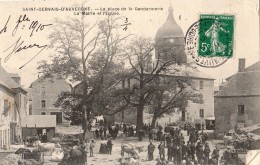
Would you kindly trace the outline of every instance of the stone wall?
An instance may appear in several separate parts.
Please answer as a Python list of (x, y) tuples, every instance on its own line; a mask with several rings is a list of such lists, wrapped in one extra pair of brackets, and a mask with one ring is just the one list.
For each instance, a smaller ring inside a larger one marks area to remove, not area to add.
[[(250, 126), (254, 124), (260, 123), (260, 117), (259, 119), (260, 113), (260, 96), (254, 96), (250, 97), (215, 97), (215, 109), (216, 127), (216, 132), (217, 134), (226, 132), (230, 130), (234, 130), (238, 122), (239, 123), (244, 123), (244, 127)], [(245, 111), (244, 115), (239, 115), (238, 110), (238, 105), (244, 105), (244, 111)]]

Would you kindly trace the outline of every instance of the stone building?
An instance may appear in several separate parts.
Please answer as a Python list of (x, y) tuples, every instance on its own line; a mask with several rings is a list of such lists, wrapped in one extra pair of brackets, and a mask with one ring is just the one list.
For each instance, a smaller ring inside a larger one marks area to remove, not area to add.
[[(168, 12), (168, 16), (165, 23), (159, 28), (156, 34), (155, 39), (156, 44), (155, 51), (155, 57), (162, 61), (159, 62), (172, 61), (175, 63), (180, 64), (187, 63), (188, 59), (185, 53), (185, 49), (184, 34), (180, 26), (176, 22), (173, 15), (173, 9), (170, 5)], [(205, 123), (205, 119), (210, 117), (214, 117), (214, 79), (202, 72), (197, 70), (191, 74), (190, 74), (188, 78), (192, 79), (197, 89), (203, 96), (204, 103), (201, 104), (190, 102), (189, 103), (185, 110), (179, 111), (181, 110), (176, 109), (176, 113), (178, 111), (180, 112), (179, 116), (179, 120), (192, 122), (197, 123), (204, 125)], [(125, 117), (124, 121), (129, 121), (132, 123), (136, 123), (136, 114), (131, 110), (126, 111), (128, 112), (124, 112), (125, 115), (121, 113), (117, 114), (117, 120), (121, 121), (123, 116)], [(135, 83), (133, 79), (129, 79), (122, 82), (122, 88), (131, 86)], [(188, 75), (172, 74), (170, 75), (161, 73), (162, 78), (166, 76), (172, 78), (178, 77), (178, 78), (187, 76)], [(175, 122), (170, 119), (176, 119), (176, 116), (167, 116), (167, 121)], [(147, 117), (151, 115), (143, 115), (146, 117), (145, 121), (148, 122), (152, 120)], [(147, 66), (148, 70), (153, 67), (154, 66), (148, 67)]]
[(21, 121), (24, 116), (25, 116), (26, 112), (26, 105), (25, 96), (27, 92), (21, 87), (19, 75), (15, 74), (9, 74), (0, 64), (0, 120), (0, 148), (6, 147), (10, 146), (10, 144), (18, 142), (21, 136)]
[[(166, 21), (158, 30), (156, 34), (155, 40), (157, 44), (156, 51), (156, 57), (159, 54), (167, 60), (171, 60), (178, 64), (187, 63), (189, 60), (185, 54), (185, 50), (184, 34), (181, 28), (177, 23), (173, 15), (173, 9), (171, 5), (168, 10), (168, 16)], [(201, 124), (205, 124), (205, 118), (212, 117), (214, 116), (214, 79), (202, 72), (198, 70), (187, 76), (193, 81), (196, 88), (203, 96), (204, 103), (201, 104), (190, 102), (184, 111), (180, 111), (180, 120), (185, 121), (195, 122)], [(177, 77), (179, 76), (184, 77), (188, 75), (172, 75), (168, 76)]]
[(38, 79), (31, 83), (30, 87), (27, 89), (28, 93), (27, 97), (28, 103), (28, 109), (27, 114), (30, 115), (56, 115), (56, 120), (57, 124), (60, 124), (64, 122), (68, 122), (63, 118), (63, 113), (61, 108), (54, 105), (58, 98), (58, 95), (63, 91), (69, 91), (71, 90), (71, 86), (68, 82), (63, 79), (55, 78), (57, 77), (49, 78), (39, 77)]
[[(179, 121), (185, 121), (205, 125), (205, 119), (214, 117), (214, 79), (203, 73), (198, 71), (191, 76), (187, 77), (192, 80), (193, 84), (193, 86), (195, 86), (197, 91), (202, 94), (203, 99), (203, 103), (202, 104), (196, 103), (189, 101), (188, 105), (185, 110), (175, 109), (175, 113), (173, 115), (175, 116), (169, 116), (165, 117), (168, 119), (161, 119), (162, 121), (166, 120), (170, 122), (176, 122), (177, 117)], [(118, 113), (115, 118), (119, 121), (124, 121), (132, 124), (136, 123), (136, 114), (134, 110), (133, 109), (126, 110), (124, 112)], [(136, 83), (134, 79), (129, 79), (122, 82), (122, 88), (129, 88), (129, 86), (131, 86)], [(178, 77), (178, 79), (181, 79), (181, 77), (186, 78), (185, 76), (175, 75), (166, 75), (169, 79)], [(145, 123), (150, 123), (152, 119), (147, 118)], [(164, 122), (160, 122), (160, 118), (158, 123), (166, 123)], [(145, 116), (151, 116), (147, 114), (143, 115)], [(122, 120), (122, 116), (124, 116), (124, 120)], [(165, 77), (165, 74), (160, 77)]]
[(234, 130), (243, 127), (249, 126), (255, 124), (260, 123), (260, 110), (259, 112), (260, 106), (260, 61), (246, 68), (245, 67), (245, 59), (239, 59), (239, 65), (238, 72), (231, 76), (226, 79), (228, 81), (224, 85), (220, 86), (220, 90), (215, 96), (215, 106), (216, 128), (216, 134), (222, 135), (230, 130)]

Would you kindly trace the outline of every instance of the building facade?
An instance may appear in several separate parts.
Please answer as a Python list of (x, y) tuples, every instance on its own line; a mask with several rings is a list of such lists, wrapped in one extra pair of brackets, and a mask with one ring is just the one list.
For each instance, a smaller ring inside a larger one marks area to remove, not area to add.
[(181, 117), (183, 121), (189, 121), (194, 123), (198, 123), (204, 125), (205, 125), (205, 119), (209, 118), (210, 117), (214, 117), (214, 79), (211, 78), (205, 75), (204, 77), (202, 74), (201, 72), (201, 75), (193, 78), (193, 80), (199, 93), (201, 93), (203, 98), (203, 103), (200, 104), (198, 103), (189, 102), (189, 103), (185, 110), (185, 115), (184, 112), (180, 112), (183, 113), (181, 116)]
[(15, 74), (9, 74), (0, 64), (0, 116), (1, 114), (0, 121), (0, 148), (9, 147), (11, 143), (12, 144), (15, 143), (20, 142), (21, 138), (21, 122), (24, 115), (25, 117), (26, 111), (26, 104), (25, 97), (27, 92), (21, 87), (19, 75)]
[(260, 110), (259, 112), (260, 106), (260, 61), (246, 68), (245, 67), (245, 59), (239, 59), (239, 65), (238, 72), (234, 75), (231, 76), (226, 79), (228, 81), (222, 86), (220, 86), (219, 92), (215, 96), (215, 106), (216, 128), (216, 132), (220, 137), (226, 132), (232, 130), (234, 131), (242, 127), (245, 127), (260, 123)]
[[(174, 75), (169, 75), (165, 76), (170, 80), (173, 79), (184, 79), (189, 78), (192, 82), (192, 86), (196, 88), (196, 93), (200, 93), (202, 95), (203, 103), (195, 103), (191, 101), (188, 102), (188, 106), (184, 110), (178, 109), (174, 109), (174, 113), (158, 119), (158, 123), (160, 123), (163, 125), (173, 122), (181, 121), (186, 122), (196, 123), (201, 125), (201, 128), (205, 128), (205, 119), (214, 117), (214, 79), (203, 73), (198, 71), (187, 77), (186, 76)], [(121, 122), (125, 122), (131, 124), (136, 124), (136, 113), (135, 108), (130, 108), (116, 114), (116, 121)], [(136, 79), (127, 79), (122, 81), (122, 88), (130, 88), (138, 83)], [(152, 116), (148, 113), (148, 107), (145, 107), (144, 116), (144, 122), (148, 124), (152, 122)], [(165, 75), (161, 75), (159, 78), (164, 79)]]
[[(185, 110), (176, 109), (172, 116), (170, 115), (158, 119), (158, 123), (163, 123), (162, 125), (166, 124), (170, 122), (182, 121), (196, 123), (200, 124), (202, 128), (205, 123), (205, 119), (214, 117), (214, 79), (210, 77), (204, 73), (198, 70), (192, 72), (188, 75), (179, 73), (170, 75), (162, 73), (160, 77), (163, 78), (166, 76), (170, 79), (180, 78), (190, 78), (193, 82), (193, 86), (195, 86), (197, 91), (202, 94), (203, 99), (203, 103), (194, 103), (190, 101), (187, 106)], [(171, 62), (175, 64), (181, 65), (187, 63), (189, 60), (185, 53), (185, 39), (184, 34), (181, 28), (177, 23), (174, 18), (173, 13), (173, 9), (170, 5), (168, 12), (168, 16), (165, 22), (158, 30), (155, 36), (155, 57), (160, 63)], [(123, 121), (128, 122), (132, 124), (136, 123), (136, 113), (134, 109), (129, 109), (117, 114), (116, 119), (118, 122)], [(122, 81), (122, 88), (128, 88), (132, 86), (136, 83), (134, 79), (128, 79)], [(151, 123), (153, 117), (149, 114), (144, 114), (144, 122)], [(153, 68), (153, 66), (147, 66), (147, 73), (150, 73), (148, 68)]]
[(58, 95), (63, 91), (70, 91), (71, 89), (71, 85), (63, 79), (60, 79), (55, 77), (51, 78), (47, 78), (39, 77), (38, 79), (33, 82), (27, 90), (28, 90), (27, 101), (28, 99), (28, 109), (27, 114), (30, 115), (56, 115), (56, 120), (57, 124), (60, 124), (67, 121), (63, 118), (63, 113), (61, 108), (54, 105), (58, 98)]
[[(214, 117), (214, 79), (202, 72), (198, 70), (190, 72), (191, 73), (187, 75), (170, 75), (173, 77), (177, 76), (181, 76), (185, 77), (186, 76), (193, 81), (193, 86), (195, 86), (197, 91), (202, 94), (203, 99), (203, 103), (200, 104), (189, 101), (188, 105), (185, 110), (175, 110), (179, 112), (179, 120), (183, 121), (187, 121), (204, 125), (205, 123), (205, 119), (209, 117)], [(156, 56), (163, 56), (163, 59), (174, 61), (174, 62), (180, 65), (190, 62), (185, 53), (185, 39), (184, 34), (181, 28), (177, 23), (173, 15), (173, 9), (170, 5), (168, 12), (168, 16), (166, 21), (158, 30), (155, 37), (156, 45)], [(168, 120), (171, 121), (171, 118)]]

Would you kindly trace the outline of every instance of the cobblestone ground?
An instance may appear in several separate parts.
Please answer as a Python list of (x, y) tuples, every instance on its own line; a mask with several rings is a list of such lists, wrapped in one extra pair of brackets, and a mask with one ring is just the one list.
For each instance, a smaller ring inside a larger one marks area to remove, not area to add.
[[(100, 143), (103, 141), (99, 140), (96, 140), (96, 144), (94, 150), (94, 157), (89, 157), (89, 154), (87, 160), (89, 161), (85, 164), (92, 165), (119, 165), (119, 161), (118, 163), (119, 158), (121, 158), (121, 144), (124, 143), (131, 143), (136, 145), (137, 146), (143, 146), (147, 147), (149, 143), (148, 139), (146, 137), (143, 141), (139, 142), (136, 138), (129, 137), (131, 138), (119, 138), (113, 141), (114, 146), (113, 144), (112, 154), (99, 154)], [(159, 144), (159, 142), (155, 141), (153, 143), (156, 147), (155, 151), (154, 152), (154, 160), (152, 161), (147, 161), (147, 151), (139, 153), (140, 160), (140, 164), (143, 165), (156, 165), (156, 158), (159, 158), (159, 152), (157, 148)], [(223, 144), (223, 140), (209, 140), (209, 145), (211, 149), (212, 152), (215, 147), (217, 144), (220, 150), (220, 155), (222, 155), (225, 148)], [(45, 164), (57, 164), (57, 163), (49, 161), (50, 160), (50, 156), (45, 156)], [(188, 136), (186, 135), (186, 131), (182, 131), (186, 142), (188, 140)], [(243, 155), (240, 155), (240, 157), (245, 157), (244, 153)], [(167, 147), (165, 153), (167, 154)]]
[[(126, 138), (125, 140), (121, 139), (118, 139), (112, 142), (114, 143), (113, 147), (113, 151), (112, 155), (102, 154), (98, 154), (101, 140), (96, 142), (96, 146), (94, 150), (94, 157), (88, 157), (88, 165), (119, 165), (118, 160), (121, 156), (121, 146), (122, 142), (127, 143), (132, 143), (136, 145), (137, 146), (143, 146), (147, 147), (149, 143), (148, 139), (145, 139), (141, 142), (140, 142), (136, 140), (130, 141)], [(159, 152), (157, 148), (157, 147), (159, 144), (160, 143), (155, 141), (153, 143), (156, 147), (154, 154), (154, 160), (152, 161), (147, 161), (147, 152), (148, 151), (139, 153), (140, 158), (141, 160), (140, 161), (141, 165), (156, 165), (156, 163), (155, 159), (158, 158), (159, 158)], [(219, 147), (220, 151), (220, 155), (222, 155), (226, 147), (224, 146), (223, 141), (224, 140), (209, 140), (209, 144), (211, 151), (212, 152), (216, 145)], [(186, 135), (186, 131), (181, 132), (183, 133), (186, 142), (188, 140), (188, 136)], [(245, 154), (239, 154), (239, 157), (243, 159), (245, 162)], [(167, 154), (167, 147), (165, 153)]]
[(6, 153), (2, 152), (1, 154), (0, 152), (0, 160), (3, 160), (4, 157), (10, 153)]
[[(118, 159), (121, 158), (121, 145), (123, 141), (121, 140), (115, 140), (114, 142), (112, 155), (104, 154), (98, 154), (100, 145), (98, 141), (97, 144), (94, 151), (94, 157), (88, 157), (88, 164), (91, 165), (99, 164), (100, 165), (115, 165), (119, 164)], [(156, 164), (156, 162), (155, 160), (151, 161), (147, 161), (147, 151), (139, 153), (139, 155), (141, 164), (146, 165), (151, 165)], [(147, 147), (149, 143), (147, 140), (141, 142), (137, 141), (127, 141), (136, 145), (137, 146), (143, 146)], [(160, 156), (159, 155), (159, 154), (157, 147), (154, 153), (154, 157), (155, 159)], [(152, 143), (156, 146), (158, 146), (159, 143), (157, 142)], [(125, 154), (126, 156), (128, 155), (126, 154)]]
[[(94, 157), (89, 157), (89, 154), (88, 156), (86, 165), (119, 165), (119, 161), (118, 163), (119, 158), (121, 158), (121, 144), (124, 143), (131, 143), (136, 145), (137, 146), (145, 146), (147, 149), (149, 142), (147, 138), (140, 142), (136, 138), (130, 137), (126, 138), (117, 138), (117, 139), (113, 141), (113, 145), (112, 154), (99, 154), (100, 143), (103, 141), (99, 140), (96, 140), (96, 144), (94, 150)], [(159, 153), (157, 147), (159, 144), (159, 142), (155, 141), (153, 143), (156, 147), (155, 151), (154, 152), (154, 160), (152, 161), (147, 161), (147, 151), (139, 153), (140, 160), (140, 164), (143, 165), (155, 165), (156, 163), (155, 159), (159, 157)], [(209, 145), (211, 149), (212, 152), (215, 147), (217, 144), (220, 150), (220, 154), (221, 156), (225, 148), (223, 144), (223, 140), (209, 140)], [(56, 165), (59, 163), (57, 162), (52, 162), (51, 159), (51, 153), (45, 153), (44, 160), (44, 165)], [(6, 153), (0, 152), (0, 160), (5, 156), (9, 153)], [(188, 136), (186, 135), (186, 131), (182, 131), (186, 142), (188, 140)], [(245, 154), (241, 154), (239, 155), (244, 161), (245, 159)], [(167, 154), (167, 147), (165, 153)]]

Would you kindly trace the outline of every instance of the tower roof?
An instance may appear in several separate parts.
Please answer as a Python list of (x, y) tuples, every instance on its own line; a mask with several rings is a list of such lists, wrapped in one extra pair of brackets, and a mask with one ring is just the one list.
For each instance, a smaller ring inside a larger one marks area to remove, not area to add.
[(166, 21), (163, 25), (164, 26), (161, 26), (157, 32), (155, 39), (156, 37), (156, 39), (165, 38), (184, 38), (184, 34), (182, 30), (178, 24), (176, 22), (173, 16), (173, 9), (171, 5), (170, 6), (168, 9), (168, 17)]

